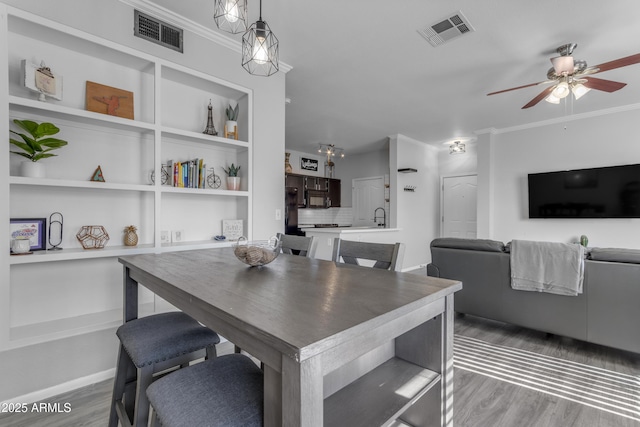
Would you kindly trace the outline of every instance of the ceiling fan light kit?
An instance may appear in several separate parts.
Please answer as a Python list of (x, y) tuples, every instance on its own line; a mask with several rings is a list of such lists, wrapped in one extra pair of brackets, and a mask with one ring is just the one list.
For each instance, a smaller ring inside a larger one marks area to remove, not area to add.
[(214, 9), (214, 20), (218, 28), (229, 33), (236, 34), (244, 31), (242, 38), (242, 58), (241, 63), (243, 68), (252, 75), (265, 76), (270, 76), (279, 70), (279, 43), (277, 38), (273, 33), (267, 23), (262, 18), (262, 1), (260, 0), (259, 20), (247, 28), (247, 0), (215, 0)]
[(488, 96), (538, 85), (551, 83), (555, 85), (546, 88), (528, 103), (521, 108), (525, 109), (536, 105), (543, 99), (550, 103), (559, 104), (560, 100), (573, 93), (575, 100), (579, 99), (592, 89), (603, 91), (611, 93), (623, 88), (627, 84), (593, 77), (593, 74), (640, 63), (640, 53), (593, 66), (588, 68), (586, 61), (576, 60), (571, 56), (578, 44), (572, 43), (560, 46), (555, 50), (561, 55), (550, 59), (553, 66), (547, 73), (547, 80), (494, 92), (487, 94)]
[(466, 146), (465, 144), (460, 142), (461, 141), (454, 141), (449, 147), (449, 154), (462, 154), (466, 152)]

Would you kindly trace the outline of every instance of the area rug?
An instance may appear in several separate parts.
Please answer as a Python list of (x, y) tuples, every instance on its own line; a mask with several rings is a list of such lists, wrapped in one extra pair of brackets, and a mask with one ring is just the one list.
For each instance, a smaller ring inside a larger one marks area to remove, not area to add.
[(630, 375), (515, 348), (497, 345), (473, 338), (455, 335), (454, 340), (454, 367), (544, 393), (634, 420), (640, 421), (640, 376)]

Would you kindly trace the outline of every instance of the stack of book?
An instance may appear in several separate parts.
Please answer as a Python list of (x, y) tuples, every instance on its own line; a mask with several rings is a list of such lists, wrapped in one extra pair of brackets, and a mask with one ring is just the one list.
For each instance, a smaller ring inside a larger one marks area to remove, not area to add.
[(168, 183), (174, 187), (187, 188), (205, 188), (206, 184), (206, 165), (202, 159), (195, 159), (181, 162), (174, 162), (170, 159), (167, 163), (167, 168), (171, 171)]

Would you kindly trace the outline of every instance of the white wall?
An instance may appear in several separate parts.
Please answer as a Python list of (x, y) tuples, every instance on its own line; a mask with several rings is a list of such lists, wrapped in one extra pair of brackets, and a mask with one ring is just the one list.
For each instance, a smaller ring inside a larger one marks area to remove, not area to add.
[[(96, 0), (43, 2), (39, 0), (0, 0), (4, 3), (113, 41), (252, 89), (254, 102), (253, 129), (253, 197), (252, 213), (254, 238), (265, 238), (283, 230), (283, 221), (275, 219), (275, 209), (284, 209), (283, 189), (284, 185), (283, 166), (284, 153), (285, 75), (281, 72), (267, 78), (249, 75), (240, 65), (240, 53), (220, 45), (189, 31), (184, 34), (185, 53), (181, 54), (133, 36), (133, 8), (117, 0)], [(18, 396), (30, 395), (49, 387), (57, 387), (66, 382), (109, 371), (116, 365), (116, 339), (103, 339), (105, 334), (113, 337), (113, 331), (101, 331), (64, 340), (54, 340), (41, 345), (22, 347), (0, 353), (0, 377), (10, 379), (0, 383), (0, 401)], [(3, 331), (9, 330), (10, 317), (3, 312), (0, 327)], [(0, 277), (9, 277), (8, 262), (2, 262)], [(2, 296), (9, 296), (9, 283), (0, 283)], [(111, 289), (118, 296), (122, 295), (119, 279)], [(8, 209), (2, 211), (2, 222), (8, 224)], [(3, 182), (1, 188), (4, 193), (8, 187), (8, 182)], [(65, 391), (59, 388), (52, 392)]]
[[(431, 258), (429, 248), (430, 242), (438, 236), (439, 188), (438, 149), (402, 135), (398, 135), (390, 138), (390, 168), (391, 202), (390, 223), (392, 228), (401, 228), (399, 240), (405, 244), (405, 254), (403, 264), (403, 269), (412, 269), (429, 262)], [(397, 173), (398, 168), (416, 168), (418, 173)], [(416, 186), (415, 192), (404, 192), (404, 186)]]
[(607, 247), (640, 248), (640, 219), (528, 219), (527, 180), (528, 173), (640, 163), (640, 146), (637, 142), (637, 136), (640, 132), (640, 123), (637, 109), (521, 130), (497, 132), (490, 136), (491, 142), (485, 146), (486, 151), (479, 159), (478, 169), (482, 174), (490, 173), (489, 180), (493, 197), (490, 206), (484, 206), (483, 210), (491, 209), (489, 226), (490, 232), (486, 237), (507, 242), (513, 239), (543, 240), (564, 242), (577, 241), (582, 234), (588, 235), (590, 247)]

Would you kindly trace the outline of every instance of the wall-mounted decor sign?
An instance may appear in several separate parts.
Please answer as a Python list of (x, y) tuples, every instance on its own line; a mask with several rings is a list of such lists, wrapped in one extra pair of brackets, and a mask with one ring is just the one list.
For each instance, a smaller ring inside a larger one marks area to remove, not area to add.
[(30, 242), (30, 251), (45, 250), (46, 248), (45, 238), (46, 234), (46, 218), (10, 218), (10, 241), (14, 239), (28, 239)]
[(86, 84), (86, 110), (110, 115), (130, 119), (134, 119), (134, 96), (132, 92), (87, 81)]
[(318, 171), (318, 160), (312, 159), (310, 159), (302, 157), (300, 166), (302, 170), (317, 171)]

